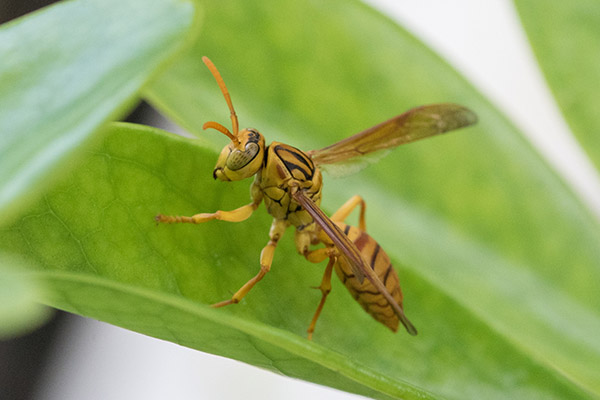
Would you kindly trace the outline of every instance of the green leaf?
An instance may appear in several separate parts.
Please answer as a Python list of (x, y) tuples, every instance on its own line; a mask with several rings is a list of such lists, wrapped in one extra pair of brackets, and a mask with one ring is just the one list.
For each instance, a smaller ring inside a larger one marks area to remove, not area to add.
[(132, 104), (137, 92), (163, 61), (181, 47), (182, 39), (190, 29), (193, 16), (193, 8), (190, 2), (171, 0), (156, 1), (149, 8), (146, 1), (98, 0), (66, 1), (6, 24), (0, 28), (0, 155), (0, 215), (4, 217), (15, 211), (10, 206), (19, 206), (32, 197), (49, 178), (55, 178), (58, 173), (57, 166), (68, 166), (67, 157), (95, 130), (105, 121), (122, 115)]
[(38, 326), (46, 320), (50, 313), (48, 308), (40, 304), (39, 300), (43, 295), (42, 285), (34, 281), (31, 276), (23, 270), (27, 268), (22, 260), (5, 254), (0, 254), (0, 339), (3, 339), (20, 335), (25, 333)]
[[(42, 281), (55, 287), (53, 294), (47, 298), (48, 303), (81, 314), (81, 309), (92, 310), (95, 317), (137, 331), (194, 348), (239, 359), (277, 373), (310, 379), (319, 374), (321, 383), (370, 396), (385, 398), (380, 391), (387, 391), (396, 396), (409, 399), (429, 399), (431, 395), (404, 382), (396, 382), (326, 348), (312, 343), (287, 331), (228, 315), (201, 304), (184, 299), (180, 296), (170, 296), (163, 293), (81, 274), (54, 272), (39, 274)], [(100, 311), (96, 309), (98, 303), (105, 305)], [(71, 300), (76, 295), (77, 301)]]
[(571, 129), (583, 146), (597, 167), (600, 167), (600, 115), (598, 111), (600, 87), (600, 3), (595, 0), (577, 0), (565, 2), (554, 1), (550, 2), (538, 0), (515, 0), (515, 4), (536, 56), (553, 93)]
[[(560, 309), (533, 313), (522, 297), (520, 313), (511, 313), (513, 305), (493, 302), (501, 293), (493, 280), (500, 274), (514, 282), (527, 277), (516, 290), (525, 285), (538, 301), (562, 307), (572, 304), (553, 287), (545, 287), (532, 276), (479, 249), (475, 252), (456, 233), (440, 230), (439, 221), (424, 219), (413, 206), (393, 218), (412, 216), (403, 222), (409, 226), (426, 222), (412, 238), (403, 231), (390, 233), (394, 223), (377, 225), (381, 242), (399, 237), (418, 247), (423, 235), (441, 235), (435, 246), (426, 246), (433, 258), (439, 255), (433, 250), (441, 246), (447, 259), (441, 264), (459, 276), (441, 278), (467, 288), (484, 311), (477, 313), (445, 292), (448, 287), (436, 285), (418, 268), (399, 267), (406, 300), (407, 313), (421, 331), (416, 338), (402, 333), (396, 335), (370, 319), (336, 279), (311, 344), (304, 335), (320, 298), (320, 292), (309, 287), (318, 285), (324, 266), (314, 266), (296, 254), (292, 234), (280, 241), (271, 272), (239, 305), (211, 311), (206, 305), (227, 298), (258, 270), (258, 255), (266, 241), (270, 218), (261, 207), (246, 223), (230, 224), (215, 221), (201, 225), (156, 225), (152, 217), (158, 213), (189, 215), (199, 211), (233, 208), (249, 201), (246, 183), (230, 184), (212, 180), (211, 170), (218, 153), (210, 146), (142, 126), (119, 124), (112, 127), (84, 159), (83, 164), (12, 225), (0, 230), (0, 249), (11, 248), (44, 270), (41, 281), (53, 289), (45, 300), (50, 305), (109, 322), (204, 351), (242, 360), (277, 372), (376, 398), (463, 397), (466, 391), (489, 398), (524, 397), (528, 394), (548, 398), (576, 398), (580, 392), (567, 382), (557, 378), (551, 367), (532, 356), (528, 343), (515, 342), (487, 320), (486, 305), (496, 314), (501, 322), (521, 324), (528, 333), (536, 333), (536, 320), (559, 315), (578, 324), (589, 315), (577, 305), (568, 310), (585, 314), (563, 316)], [(487, 269), (504, 268), (488, 282), (484, 275), (468, 275), (461, 261), (472, 267), (473, 257)], [(578, 347), (571, 345), (572, 329), (552, 340), (580, 356)], [(370, 226), (382, 216), (371, 205), (367, 215)], [(384, 193), (372, 201), (390, 204)], [(383, 247), (397, 255), (393, 242)], [(523, 323), (522, 316), (535, 319), (529, 324)]]

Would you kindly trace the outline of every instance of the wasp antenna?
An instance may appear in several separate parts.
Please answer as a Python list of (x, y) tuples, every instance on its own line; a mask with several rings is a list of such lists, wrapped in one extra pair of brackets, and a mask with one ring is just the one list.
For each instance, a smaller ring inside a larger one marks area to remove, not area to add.
[(215, 129), (216, 130), (222, 133), (230, 138), (232, 142), (236, 145), (239, 145), (240, 143), (239, 139), (230, 132), (227, 128), (220, 124), (216, 122), (211, 121), (205, 123), (202, 128), (205, 130), (209, 128)]
[[(232, 122), (233, 136), (238, 136), (238, 132), (239, 128), (238, 119), (233, 106), (230, 95), (224, 82), (219, 72), (215, 66), (209, 58), (203, 55), (202, 60), (211, 72), (215, 78), (224, 96), (228, 106), (230, 110), (230, 115)], [(221, 130), (214, 127), (215, 126), (209, 126), (218, 130), (223, 133), (226, 133)]]

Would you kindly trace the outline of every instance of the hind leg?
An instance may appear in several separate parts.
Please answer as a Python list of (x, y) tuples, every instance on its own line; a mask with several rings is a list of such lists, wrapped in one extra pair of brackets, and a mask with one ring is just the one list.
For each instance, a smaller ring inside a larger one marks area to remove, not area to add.
[(354, 209), (358, 206), (360, 206), (359, 223), (358, 227), (363, 231), (366, 231), (365, 213), (366, 209), (366, 204), (361, 196), (356, 195), (352, 197), (337, 210), (330, 218), (335, 222), (343, 222)]

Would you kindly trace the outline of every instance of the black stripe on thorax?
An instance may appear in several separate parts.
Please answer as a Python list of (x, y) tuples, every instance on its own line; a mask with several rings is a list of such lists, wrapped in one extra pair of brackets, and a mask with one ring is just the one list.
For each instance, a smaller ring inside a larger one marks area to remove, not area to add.
[(268, 160), (269, 149), (270, 145), (266, 146), (263, 156), (263, 168), (266, 168)]
[[(291, 173), (295, 170), (299, 170), (304, 175), (306, 180), (312, 180), (315, 169), (313, 162), (301, 150), (290, 147), (284, 147), (280, 145), (275, 145), (274, 151)], [(299, 161), (297, 163), (293, 161)]]

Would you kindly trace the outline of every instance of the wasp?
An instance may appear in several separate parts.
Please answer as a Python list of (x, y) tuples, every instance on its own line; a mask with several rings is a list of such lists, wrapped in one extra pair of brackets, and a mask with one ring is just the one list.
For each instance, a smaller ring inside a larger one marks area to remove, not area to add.
[[(240, 222), (248, 219), (263, 201), (269, 214), (273, 217), (268, 242), (260, 254), (260, 271), (242, 286), (231, 298), (211, 305), (216, 308), (237, 303), (269, 272), (277, 244), (288, 227), (295, 226), (295, 243), (297, 251), (310, 262), (319, 263), (328, 260), (320, 286), (321, 299), (307, 331), (310, 340), (331, 287), (331, 277), (333, 269), (357, 302), (374, 318), (395, 332), (401, 322), (409, 334), (416, 335), (418, 331), (406, 316), (403, 307), (403, 298), (398, 276), (384, 250), (366, 231), (364, 200), (359, 196), (352, 197), (329, 218), (320, 208), (322, 189), (321, 167), (334, 164), (344, 166), (355, 165), (370, 153), (381, 153), (400, 145), (474, 124), (478, 119), (473, 112), (462, 106), (448, 103), (422, 106), (413, 109), (327, 147), (306, 152), (278, 141), (266, 146), (264, 135), (254, 128), (239, 129), (239, 123), (228, 90), (217, 68), (207, 57), (202, 57), (204, 62), (216, 80), (229, 108), (232, 130), (216, 122), (205, 122), (203, 129), (213, 128), (231, 139), (220, 153), (212, 176), (222, 181), (237, 181), (255, 176), (251, 188), (251, 202), (235, 210), (196, 214), (192, 216), (168, 216), (160, 214), (154, 218), (161, 223), (203, 223), (213, 220)], [(358, 226), (347, 225), (344, 220), (358, 206), (360, 210)]]

